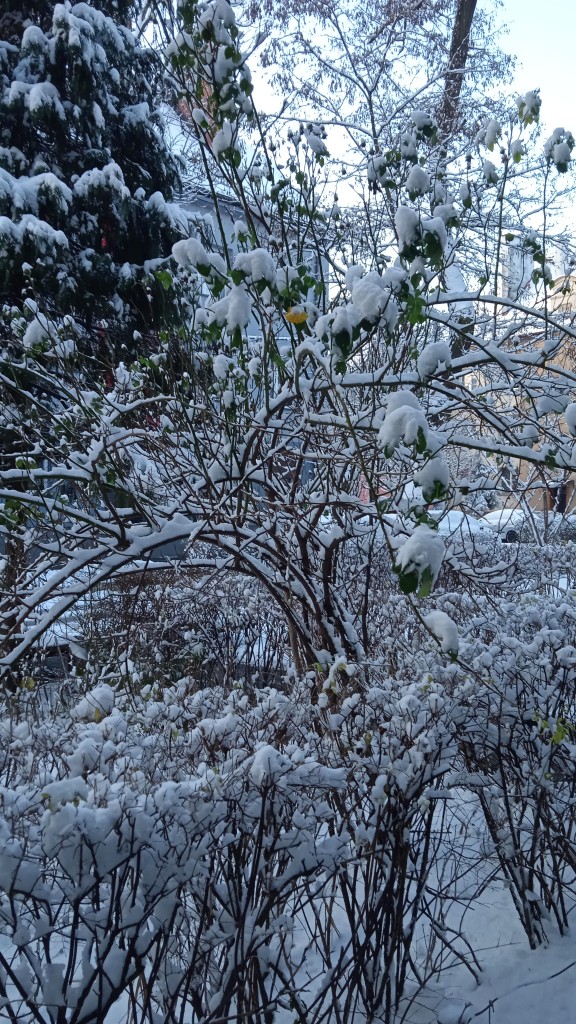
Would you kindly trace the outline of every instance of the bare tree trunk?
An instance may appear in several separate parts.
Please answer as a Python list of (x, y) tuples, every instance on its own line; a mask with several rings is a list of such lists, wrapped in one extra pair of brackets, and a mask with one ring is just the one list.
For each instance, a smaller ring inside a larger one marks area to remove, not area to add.
[(469, 50), (471, 29), (478, 0), (456, 0), (456, 7), (454, 24), (450, 48), (449, 62), (443, 98), (438, 120), (442, 131), (447, 134), (454, 130), (457, 126), (459, 104), (461, 91)]

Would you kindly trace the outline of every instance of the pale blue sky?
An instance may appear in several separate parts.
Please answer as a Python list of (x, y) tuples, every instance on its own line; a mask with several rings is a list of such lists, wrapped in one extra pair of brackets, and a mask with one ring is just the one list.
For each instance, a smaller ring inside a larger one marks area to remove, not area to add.
[(543, 103), (541, 117), (545, 132), (550, 133), (555, 127), (562, 126), (576, 134), (576, 3), (572, 0), (503, 0), (500, 16), (501, 20), (508, 25), (509, 35), (504, 38), (502, 49), (517, 56), (517, 67), (514, 86), (521, 93), (539, 86)]

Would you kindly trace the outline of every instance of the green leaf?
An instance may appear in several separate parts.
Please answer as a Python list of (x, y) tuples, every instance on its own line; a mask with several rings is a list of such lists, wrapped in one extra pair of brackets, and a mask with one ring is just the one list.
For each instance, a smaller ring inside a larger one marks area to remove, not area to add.
[(399, 582), (400, 590), (406, 595), (417, 592), (419, 581), (419, 577), (416, 570), (411, 570), (413, 571), (399, 573)]
[(424, 454), (427, 450), (427, 441), (426, 436), (422, 427), (419, 427), (415, 444), (415, 449), (418, 454)]
[(424, 311), (425, 307), (424, 301), (420, 295), (410, 295), (406, 301), (406, 310), (408, 323), (413, 326), (423, 323), (426, 319)]
[(286, 179), (282, 179), (274, 185), (271, 190), (270, 195), (273, 202), (277, 201), (282, 190), (289, 186), (290, 182)]
[(545, 463), (546, 467), (552, 469), (557, 468), (556, 455), (556, 451), (550, 451), (546, 453), (545, 459)]
[(156, 278), (159, 282), (164, 290), (168, 291), (172, 285), (172, 276), (167, 270), (161, 269), (156, 272)]
[(422, 572), (420, 586), (418, 592), (418, 597), (423, 598), (428, 597), (431, 593), (434, 581), (434, 578), (429, 567), (427, 565)]
[(447, 492), (445, 487), (441, 481), (437, 480), (433, 482), (432, 486), (423, 487), (422, 492), (424, 500), (428, 503), (431, 503), (442, 500), (446, 497)]

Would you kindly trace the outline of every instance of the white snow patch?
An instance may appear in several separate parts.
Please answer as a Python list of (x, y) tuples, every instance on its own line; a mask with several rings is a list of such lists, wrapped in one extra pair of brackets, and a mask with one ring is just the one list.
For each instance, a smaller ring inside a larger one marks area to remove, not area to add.
[(419, 164), (415, 164), (411, 169), (406, 182), (406, 188), (408, 192), (418, 195), (424, 195), (430, 190), (430, 179), (428, 174)]
[(420, 377), (424, 379), (449, 368), (451, 364), (451, 353), (450, 346), (445, 342), (434, 342), (424, 347), (417, 360), (417, 368)]
[(441, 537), (427, 525), (421, 525), (416, 527), (413, 533), (396, 552), (396, 565), (403, 573), (412, 569), (417, 571), (420, 578), (425, 570), (429, 569), (433, 582), (437, 578), (445, 553), (445, 545)]
[(446, 613), (436, 610), (424, 617), (425, 624), (440, 642), (441, 649), (444, 653), (454, 655), (458, 652), (459, 646), (459, 638), (458, 629), (455, 622)]

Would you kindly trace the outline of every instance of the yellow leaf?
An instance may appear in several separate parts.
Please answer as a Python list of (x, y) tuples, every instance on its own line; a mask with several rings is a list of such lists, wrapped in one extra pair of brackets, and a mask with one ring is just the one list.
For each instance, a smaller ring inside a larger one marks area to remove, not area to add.
[(304, 323), (308, 318), (308, 313), (305, 311), (296, 307), (288, 310), (285, 314), (286, 319), (291, 323), (296, 325)]

